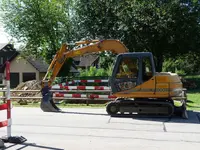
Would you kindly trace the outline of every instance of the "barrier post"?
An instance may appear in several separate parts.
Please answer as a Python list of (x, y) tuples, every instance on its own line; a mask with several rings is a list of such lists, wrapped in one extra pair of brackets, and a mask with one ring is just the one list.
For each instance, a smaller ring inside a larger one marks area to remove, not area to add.
[(11, 126), (12, 122), (11, 115), (11, 108), (10, 93), (10, 64), (7, 60), (6, 65), (6, 86), (7, 92), (6, 96), (7, 104), (7, 122), (8, 120), (7, 129), (7, 136), (10, 137), (11, 137)]
[(20, 144), (26, 141), (26, 138), (25, 138), (21, 136), (12, 136), (11, 133), (12, 118), (11, 117), (11, 106), (10, 91), (10, 65), (9, 61), (6, 61), (6, 93), (7, 91), (6, 96), (6, 101), (7, 101), (4, 105), (7, 110), (7, 121), (4, 122), (5, 125), (7, 125), (7, 136), (2, 137), (1, 139), (5, 142)]

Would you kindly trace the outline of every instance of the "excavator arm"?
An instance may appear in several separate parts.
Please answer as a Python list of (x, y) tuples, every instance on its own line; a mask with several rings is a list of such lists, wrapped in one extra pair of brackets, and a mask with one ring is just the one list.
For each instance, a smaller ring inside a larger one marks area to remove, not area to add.
[[(40, 106), (43, 111), (48, 112), (58, 112), (61, 110), (54, 104), (53, 99), (53, 94), (50, 92), (51, 86), (55, 78), (58, 74), (60, 70), (64, 64), (67, 58), (72, 58), (77, 56), (81, 56), (88, 53), (98, 52), (105, 51), (110, 51), (113, 53), (117, 54), (129, 52), (125, 45), (118, 40), (113, 40), (109, 39), (111, 40), (104, 40), (100, 41), (96, 40), (88, 41), (84, 41), (76, 42), (75, 45), (80, 46), (80, 45), (85, 44), (86, 46), (81, 47), (74, 49), (69, 49), (69, 45), (65, 44), (62, 45), (60, 49), (56, 54), (51, 62), (46, 74), (41, 83), (42, 89), (41, 91), (42, 95), (42, 100)], [(49, 76), (49, 79), (46, 78)], [(50, 73), (50, 77), (49, 75)]]
[[(113, 53), (117, 54), (124, 53), (128, 52), (128, 50), (124, 44), (117, 40), (103, 40), (101, 41), (95, 40), (91, 41), (84, 41), (76, 42), (75, 45), (87, 44), (91, 44), (83, 47), (72, 50), (69, 50), (68, 46), (67, 44), (63, 44), (60, 49), (56, 54), (50, 65), (46, 74), (43, 80), (42, 84), (43, 88), (47, 83), (49, 87), (52, 83), (59, 72), (60, 70), (67, 58), (72, 58), (77, 56), (81, 56), (88, 53), (106, 51), (110, 51)], [(50, 78), (47, 82), (47, 77), (50, 72), (51, 72)]]

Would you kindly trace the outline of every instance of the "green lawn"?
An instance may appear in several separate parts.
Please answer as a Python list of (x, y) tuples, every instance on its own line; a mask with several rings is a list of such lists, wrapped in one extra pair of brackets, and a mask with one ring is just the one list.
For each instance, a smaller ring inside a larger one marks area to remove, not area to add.
[[(56, 105), (60, 108), (103, 108), (107, 105), (105, 104), (89, 104), (87, 107), (87, 104), (64, 104), (60, 103), (62, 104), (58, 104)], [(28, 105), (20, 105), (19, 103), (15, 102), (13, 102), (13, 106), (18, 107), (23, 107), (21, 106), (26, 107), (38, 107), (41, 105), (38, 103), (28, 103)]]
[(188, 75), (183, 78), (189, 79), (193, 79), (197, 80), (200, 79), (200, 75)]
[(197, 88), (192, 90), (188, 90), (187, 93), (188, 98), (187, 109), (190, 110), (196, 110), (200, 111), (200, 75), (192, 75), (194, 76), (190, 75), (192, 76), (185, 76), (185, 78), (191, 80), (195, 81), (195, 82), (197, 86)]
[(187, 109), (190, 110), (196, 110), (200, 111), (200, 93), (189, 93), (187, 94), (188, 98)]

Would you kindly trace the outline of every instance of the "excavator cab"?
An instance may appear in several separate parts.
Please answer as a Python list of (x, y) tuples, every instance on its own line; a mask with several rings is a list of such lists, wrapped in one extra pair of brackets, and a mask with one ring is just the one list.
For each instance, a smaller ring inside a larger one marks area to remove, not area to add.
[(128, 90), (140, 85), (141, 84), (147, 81), (153, 77), (155, 73), (155, 68), (152, 53), (146, 52), (133, 52), (135, 53), (130, 53), (120, 54), (118, 55), (115, 63), (111, 78), (110, 79), (110, 83), (112, 91), (113, 94), (119, 92), (127, 91)]

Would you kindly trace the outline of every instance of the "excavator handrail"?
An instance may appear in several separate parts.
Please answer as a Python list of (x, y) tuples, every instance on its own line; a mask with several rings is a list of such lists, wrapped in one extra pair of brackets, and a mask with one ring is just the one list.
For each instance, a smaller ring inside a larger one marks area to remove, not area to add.
[(77, 56), (81, 56), (88, 53), (106, 51), (110, 51), (117, 54), (129, 52), (126, 46), (121, 42), (118, 40), (113, 39), (109, 39), (107, 40), (89, 40), (76, 42), (75, 45), (87, 44), (85, 46), (74, 49), (69, 49), (67, 44), (66, 43), (62, 44), (61, 48), (60, 49), (56, 54), (51, 62), (51, 63), (44, 78), (43, 77), (43, 81), (46, 81), (49, 73), (52, 72), (52, 73), (49, 80), (48, 81), (48, 86), (51, 86), (52, 83), (59, 72), (60, 70), (67, 58), (72, 58)]

